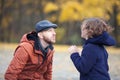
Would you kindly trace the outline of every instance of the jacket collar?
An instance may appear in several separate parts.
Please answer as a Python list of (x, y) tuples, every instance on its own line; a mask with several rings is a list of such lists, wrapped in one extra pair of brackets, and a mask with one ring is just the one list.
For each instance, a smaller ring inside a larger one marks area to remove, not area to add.
[(103, 32), (102, 34), (98, 36), (94, 36), (93, 38), (89, 38), (89, 39), (85, 41), (85, 44), (90, 43), (102, 45), (114, 45), (115, 44), (115, 40), (106, 32)]

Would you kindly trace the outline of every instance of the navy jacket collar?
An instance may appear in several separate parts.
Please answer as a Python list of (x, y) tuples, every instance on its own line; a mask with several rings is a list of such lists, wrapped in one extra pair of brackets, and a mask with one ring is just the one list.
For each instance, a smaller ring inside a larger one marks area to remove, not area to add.
[(94, 36), (93, 38), (89, 38), (89, 39), (85, 41), (85, 44), (90, 43), (102, 45), (105, 45), (110, 46), (115, 45), (115, 40), (106, 32), (102, 32), (104, 33), (98, 36)]

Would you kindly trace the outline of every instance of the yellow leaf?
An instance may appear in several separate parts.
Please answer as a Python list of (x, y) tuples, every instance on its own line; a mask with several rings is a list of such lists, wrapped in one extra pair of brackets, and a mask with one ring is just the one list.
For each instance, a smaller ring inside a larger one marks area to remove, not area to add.
[(59, 20), (61, 22), (69, 20), (69, 21), (78, 20), (80, 19), (81, 12), (83, 9), (81, 5), (81, 4), (76, 1), (68, 1), (68, 2), (62, 5), (62, 9)]
[(45, 7), (44, 11), (45, 13), (49, 13), (49, 12), (58, 10), (58, 6), (55, 4), (51, 2), (49, 2)]

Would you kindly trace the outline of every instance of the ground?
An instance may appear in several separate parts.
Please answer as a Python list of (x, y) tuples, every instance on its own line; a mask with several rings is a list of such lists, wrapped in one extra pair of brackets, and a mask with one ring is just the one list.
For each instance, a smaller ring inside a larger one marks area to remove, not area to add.
[[(79, 74), (75, 68), (71, 60), (70, 59), (70, 55), (67, 51), (67, 50), (65, 51), (59, 51), (55, 52), (53, 62), (53, 80), (79, 80)], [(108, 63), (109, 61), (109, 68), (110, 66), (109, 70), (111, 78), (111, 80), (120, 80), (120, 75), (119, 77), (120, 71), (120, 54), (118, 50), (117, 54), (115, 51), (115, 53), (113, 52), (109, 53), (109, 58)], [(12, 49), (0, 48), (0, 80), (4, 80), (4, 74), (13, 56), (14, 50), (15, 49)]]

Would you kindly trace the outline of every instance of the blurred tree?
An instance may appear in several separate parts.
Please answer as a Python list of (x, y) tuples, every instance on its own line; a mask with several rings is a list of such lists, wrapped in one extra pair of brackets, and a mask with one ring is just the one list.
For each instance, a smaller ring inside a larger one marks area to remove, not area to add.
[(106, 13), (109, 17), (108, 18), (109, 22), (114, 28), (114, 36), (117, 42), (116, 46), (119, 46), (120, 48), (120, 34), (119, 36), (120, 32), (120, 0), (110, 0), (108, 3), (107, 1), (104, 3), (109, 5), (105, 5), (105, 9)]
[(13, 0), (9, 1), (9, 4), (6, 0), (1, 0), (0, 3), (1, 1), (1, 6), (0, 10), (1, 8), (0, 12), (1, 10), (0, 15), (0, 30), (2, 34), (0, 36), (0, 40), (3, 41), (10, 42), (10, 38), (11, 32), (10, 34), (11, 28), (11, 23), (13, 19), (12, 20), (11, 13), (10, 13), (13, 9), (13, 5), (12, 7)]
[(40, 20), (47, 19), (57, 24), (58, 24), (59, 28), (57, 30), (57, 41), (58, 43), (71, 44), (79, 44), (81, 43), (80, 32), (80, 26), (81, 22), (84, 18), (95, 17), (100, 17), (105, 19), (115, 28), (114, 33), (114, 35), (118, 43), (117, 45), (120, 45), (120, 22), (120, 0), (108, 0), (110, 1), (102, 0), (91, 0), (93, 1), (87, 0), (33, 0), (0, 0), (0, 32), (2, 33), (0, 36), (0, 41), (5, 42), (18, 42), (22, 35), (27, 32), (33, 30), (36, 23), (37, 22)]
[[(80, 3), (76, 2), (78, 1), (74, 1), (70, 0), (72, 1), (68, 1), (64, 3), (61, 4), (63, 5), (59, 8), (61, 9), (59, 17), (59, 21), (64, 29), (65, 29), (65, 32), (64, 37), (62, 42), (65, 44), (73, 44), (73, 43), (77, 45), (81, 44), (79, 43), (81, 42), (77, 42), (80, 41), (80, 37), (78, 36), (80, 33), (79, 34), (80, 30), (80, 20), (83, 18), (80, 17), (81, 13), (81, 12), (83, 8)], [(76, 37), (77, 36), (79, 37)]]
[[(62, 22), (66, 22), (63, 24), (68, 24), (65, 26), (69, 26), (66, 28), (65, 27), (66, 32), (65, 36), (66, 35), (68, 39), (72, 36), (70, 35), (74, 32), (72, 30), (74, 29), (76, 33), (76, 29), (75, 28), (77, 27), (74, 27), (75, 20), (80, 21), (85, 18), (92, 17), (100, 17), (107, 20), (113, 27), (114, 25), (115, 30), (114, 31), (114, 35), (117, 41), (117, 46), (119, 46), (120, 44), (120, 35), (119, 37), (120, 31), (119, 32), (120, 28), (120, 24), (118, 23), (120, 19), (120, 0), (112, 0), (108, 1), (102, 0), (92, 0), (94, 1), (86, 0), (80, 0), (79, 2), (77, 1), (72, 0), (70, 1), (65, 2), (67, 3), (62, 4), (60, 18), (59, 16), (59, 21)], [(67, 28), (69, 27), (69, 29)]]
[[(4, 0), (0, 0), (0, 32), (4, 31), (2, 29), (1, 23), (2, 24), (3, 12), (4, 4)], [(3, 41), (3, 37), (4, 36), (0, 35), (0, 41)]]
[(58, 12), (59, 8), (56, 3), (50, 2), (49, 2), (45, 5), (44, 10), (45, 16), (48, 18), (45, 18), (53, 22), (57, 22), (58, 20), (59, 15)]
[[(88, 17), (100, 17), (103, 16), (104, 13), (104, 10), (102, 8), (100, 8), (101, 5), (100, 4), (104, 3), (102, 1), (101, 2), (97, 0), (94, 0), (94, 3), (88, 0), (80, 0), (80, 1), (78, 1), (76, 0), (74, 1), (74, 0), (68, 1), (62, 4), (62, 6), (61, 6), (61, 12), (60, 11), (59, 22), (62, 23), (64, 25), (63, 27), (65, 28), (66, 33), (64, 38), (66, 44), (67, 43), (67, 44), (73, 44), (74, 41), (74, 44), (77, 44), (81, 42), (81, 40), (79, 36), (80, 36), (80, 23), (81, 23), (81, 21), (83, 18), (88, 18)], [(80, 40), (80, 42), (77, 41)], [(76, 36), (78, 36), (78, 38)], [(97, 5), (100, 5), (100, 6)], [(73, 38), (75, 38), (73, 39)]]

